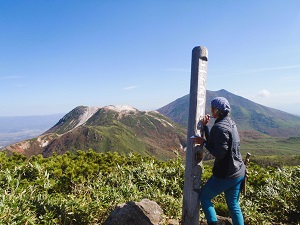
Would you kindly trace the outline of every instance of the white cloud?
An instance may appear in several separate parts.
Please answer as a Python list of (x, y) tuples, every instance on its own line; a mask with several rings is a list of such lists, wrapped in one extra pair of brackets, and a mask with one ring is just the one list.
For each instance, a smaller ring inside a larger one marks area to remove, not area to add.
[(271, 96), (271, 93), (265, 89), (264, 89), (260, 91), (259, 91), (258, 95), (263, 98), (267, 98)]
[(131, 90), (137, 88), (139, 86), (127, 86), (129, 87), (124, 87), (123, 90)]

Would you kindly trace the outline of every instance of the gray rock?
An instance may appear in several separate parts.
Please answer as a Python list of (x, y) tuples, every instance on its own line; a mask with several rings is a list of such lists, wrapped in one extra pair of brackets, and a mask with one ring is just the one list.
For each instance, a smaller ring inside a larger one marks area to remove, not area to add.
[[(166, 225), (164, 224), (171, 225), (179, 225), (180, 221), (173, 219), (166, 220), (166, 218), (160, 206), (155, 202), (148, 199), (144, 199), (139, 202), (134, 202), (132, 201), (118, 205), (111, 213), (103, 225)], [(220, 225), (232, 225), (231, 219), (229, 218), (218, 216), (218, 218)], [(199, 221), (199, 225), (207, 225), (207, 222), (203, 222)]]
[[(232, 225), (232, 220), (230, 218), (219, 216), (217, 216), (218, 220), (220, 224), (221, 225)], [(207, 222), (200, 222), (199, 225), (207, 225)]]
[(105, 221), (103, 225), (160, 225), (164, 224), (163, 210), (161, 208), (156, 202), (144, 199), (139, 202), (129, 202), (118, 205), (111, 213), (107, 220)]

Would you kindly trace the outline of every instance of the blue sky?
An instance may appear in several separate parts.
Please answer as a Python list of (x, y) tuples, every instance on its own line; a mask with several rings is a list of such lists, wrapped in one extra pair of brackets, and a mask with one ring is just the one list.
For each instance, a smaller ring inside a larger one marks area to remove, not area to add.
[(193, 47), (201, 45), (208, 48), (208, 56), (207, 90), (215, 90), (224, 89), (263, 105), (300, 115), (300, 1), (296, 0), (280, 1), (263, 1), (259, 0), (245, 1), (236, 0), (220, 1), (136, 0), (86, 0), (82, 1), (72, 0), (25, 0), (0, 0), (0, 88), (2, 93), (0, 97), (0, 116), (35, 115), (66, 113), (80, 105), (90, 106), (129, 105), (141, 110), (152, 110), (157, 109), (189, 93), (191, 54)]

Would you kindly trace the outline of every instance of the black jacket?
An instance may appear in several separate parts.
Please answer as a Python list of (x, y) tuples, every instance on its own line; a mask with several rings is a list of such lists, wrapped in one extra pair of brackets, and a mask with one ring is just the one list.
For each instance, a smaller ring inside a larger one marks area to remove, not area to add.
[(236, 125), (229, 116), (227, 116), (222, 118), (218, 118), (209, 132), (208, 128), (205, 125), (205, 132), (207, 141), (206, 144), (206, 148), (215, 158), (213, 170), (214, 177), (231, 179), (238, 178), (245, 175), (245, 166), (242, 160), (242, 157), (240, 153), (240, 140), (238, 132)]

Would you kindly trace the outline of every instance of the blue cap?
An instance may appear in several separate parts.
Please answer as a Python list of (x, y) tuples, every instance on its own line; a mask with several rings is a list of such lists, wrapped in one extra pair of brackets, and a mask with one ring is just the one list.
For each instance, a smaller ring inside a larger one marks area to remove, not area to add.
[(211, 107), (217, 108), (217, 109), (222, 111), (229, 112), (230, 110), (230, 105), (227, 99), (223, 97), (218, 97), (214, 98), (211, 102)]

